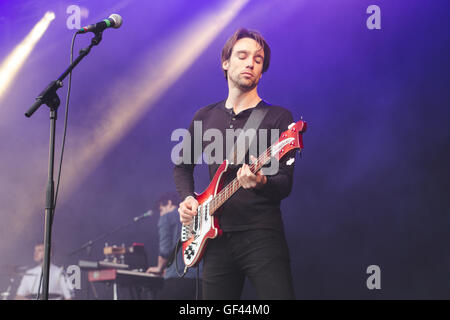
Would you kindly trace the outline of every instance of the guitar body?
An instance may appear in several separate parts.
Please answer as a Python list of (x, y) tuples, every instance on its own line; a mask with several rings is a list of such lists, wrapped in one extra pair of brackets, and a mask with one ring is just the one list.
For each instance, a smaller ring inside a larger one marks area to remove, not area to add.
[(212, 239), (223, 233), (219, 226), (217, 217), (210, 214), (209, 206), (211, 201), (222, 188), (223, 186), (223, 178), (226, 173), (228, 166), (228, 162), (226, 159), (218, 169), (208, 187), (200, 194), (195, 194), (195, 197), (199, 204), (196, 216), (193, 223), (190, 227), (184, 226), (182, 228), (182, 246), (184, 262), (187, 267), (192, 267), (197, 265), (200, 261), (206, 247), (206, 244), (209, 239)]

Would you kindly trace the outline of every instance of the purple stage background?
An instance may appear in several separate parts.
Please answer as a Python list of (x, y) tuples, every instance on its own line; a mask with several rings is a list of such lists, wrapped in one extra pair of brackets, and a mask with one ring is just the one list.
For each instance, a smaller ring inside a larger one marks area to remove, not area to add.
[[(129, 246), (133, 242), (144, 242), (150, 263), (156, 264), (158, 241), (155, 216), (142, 220), (96, 244), (89, 258), (85, 252), (68, 255), (83, 244), (130, 221), (150, 209), (161, 192), (173, 190), (171, 151), (175, 143), (170, 138), (174, 129), (187, 127), (197, 108), (226, 98), (227, 89), (220, 66), (220, 51), (227, 38), (240, 26), (260, 30), (272, 48), (271, 66), (260, 82), (259, 94), (267, 101), (289, 108), (297, 120), (302, 116), (308, 123), (303, 157), (296, 162), (294, 189), (281, 206), (291, 255), (296, 294), (298, 299), (450, 299), (449, 213), (450, 113), (450, 38), (447, 1), (327, 0), (249, 1), (176, 79), (138, 114), (138, 119), (91, 166), (75, 159), (88, 146), (97, 129), (109, 130), (104, 118), (117, 99), (126, 99), (118, 113), (134, 106), (135, 96), (119, 97), (121, 93), (144, 92), (165, 74), (158, 64), (169, 56), (174, 66), (186, 48), (171, 45), (207, 12), (218, 13), (228, 1), (118, 1), (1, 1), (0, 6), (0, 64), (47, 11), (55, 11), (56, 18), (36, 46), (0, 102), (0, 265), (32, 265), (33, 245), (43, 239), (43, 212), (47, 169), (49, 124), (47, 107), (43, 106), (30, 120), (23, 115), (40, 91), (68, 66), (70, 41), (74, 31), (66, 27), (67, 6), (74, 5), (89, 9), (80, 20), (82, 26), (99, 21), (113, 13), (119, 13), (125, 21), (119, 30), (105, 30), (101, 44), (93, 49), (74, 71), (65, 159), (53, 231), (54, 263), (66, 266), (77, 263), (79, 259), (101, 260), (104, 243)], [(369, 30), (366, 25), (368, 6), (376, 4), (381, 8), (381, 30)], [(369, 290), (366, 284), (370, 264), (381, 267), (381, 290)], [(62, 101), (57, 126), (57, 157), (60, 151), (67, 80), (58, 92)], [(201, 192), (209, 183), (205, 168), (198, 168), (196, 190)], [(75, 53), (89, 44), (91, 33), (77, 37)], [(134, 77), (143, 66), (149, 70), (147, 83)], [(8, 286), (8, 277), (0, 274), (0, 292)], [(247, 285), (243, 298), (255, 298), (253, 289)], [(84, 299), (86, 286), (84, 282), (76, 297)], [(110, 104), (103, 102), (110, 96)]]

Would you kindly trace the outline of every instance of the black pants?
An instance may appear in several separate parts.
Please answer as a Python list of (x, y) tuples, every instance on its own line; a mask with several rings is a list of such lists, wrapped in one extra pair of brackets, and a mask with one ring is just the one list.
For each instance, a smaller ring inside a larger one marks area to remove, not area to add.
[[(164, 280), (164, 285), (162, 291), (158, 292), (156, 296), (158, 300), (196, 300), (197, 294), (196, 279), (186, 278), (173, 278)], [(200, 281), (198, 296), (201, 297), (201, 283)]]
[(288, 247), (285, 238), (284, 233), (273, 230), (255, 230), (224, 233), (221, 237), (209, 240), (204, 257), (202, 277), (203, 291), (203, 298), (209, 300), (235, 300), (240, 299), (245, 279), (247, 277), (256, 290), (258, 297), (263, 300), (270, 300), (279, 299), (286, 300), (295, 298), (292, 282)]

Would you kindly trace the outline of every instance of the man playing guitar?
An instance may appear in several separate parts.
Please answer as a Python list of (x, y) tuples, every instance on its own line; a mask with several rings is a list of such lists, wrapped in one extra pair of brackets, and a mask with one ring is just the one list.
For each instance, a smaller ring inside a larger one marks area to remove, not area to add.
[[(245, 163), (241, 165), (226, 162), (226, 174), (223, 178), (225, 184), (236, 178), (241, 188), (228, 200), (222, 204), (215, 215), (222, 234), (209, 240), (202, 256), (203, 262), (202, 282), (204, 299), (240, 299), (245, 278), (249, 279), (260, 299), (295, 299), (292, 281), (289, 252), (285, 237), (280, 208), (281, 200), (288, 196), (292, 188), (294, 165), (294, 152), (290, 156), (279, 160), (277, 174), (265, 175), (263, 171), (255, 171), (253, 165), (257, 158), (247, 153), (245, 157)], [(270, 60), (270, 49), (263, 37), (257, 32), (241, 28), (226, 42), (222, 52), (222, 66), (228, 85), (229, 92), (226, 100), (206, 106), (197, 111), (188, 130), (194, 138), (194, 121), (201, 121), (203, 131), (212, 128), (219, 130), (224, 136), (227, 129), (242, 129), (255, 109), (267, 109), (264, 118), (260, 121), (259, 129), (278, 129), (282, 133), (294, 122), (290, 111), (282, 107), (270, 105), (259, 97), (257, 87), (263, 73), (268, 69)], [(175, 184), (182, 200), (178, 209), (180, 220), (184, 226), (192, 224), (194, 217), (198, 215), (199, 199), (194, 192), (194, 181), (193, 174), (196, 160), (193, 155), (189, 163), (184, 162), (176, 165), (174, 171)], [(220, 163), (211, 163), (209, 168), (211, 179), (219, 168)], [(224, 142), (224, 154), (227, 154)], [(270, 137), (267, 142), (273, 141)], [(259, 154), (264, 150), (258, 150)]]

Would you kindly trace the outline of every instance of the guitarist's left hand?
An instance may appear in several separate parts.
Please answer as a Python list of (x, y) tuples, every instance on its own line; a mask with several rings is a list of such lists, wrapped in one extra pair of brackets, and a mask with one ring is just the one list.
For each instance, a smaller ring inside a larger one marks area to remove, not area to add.
[[(246, 164), (242, 164), (244, 165), (238, 170), (237, 174), (237, 178), (241, 185), (244, 189), (249, 189), (254, 188), (258, 189), (263, 187), (267, 182), (267, 178), (260, 170), (255, 174), (251, 172), (250, 167), (250, 166)], [(252, 163), (256, 161), (257, 160), (254, 156), (250, 156), (250, 161), (251, 159)]]

